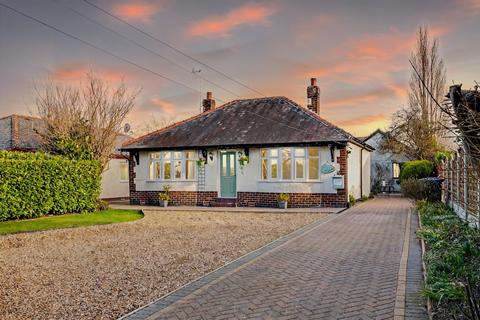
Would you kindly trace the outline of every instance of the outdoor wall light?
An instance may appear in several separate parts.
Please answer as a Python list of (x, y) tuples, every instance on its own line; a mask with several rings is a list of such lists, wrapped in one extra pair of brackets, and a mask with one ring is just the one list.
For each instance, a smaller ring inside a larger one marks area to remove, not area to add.
[(209, 153), (208, 151), (208, 156), (211, 162), (212, 161), (213, 163), (213, 156), (214, 158), (213, 153), (211, 150)]

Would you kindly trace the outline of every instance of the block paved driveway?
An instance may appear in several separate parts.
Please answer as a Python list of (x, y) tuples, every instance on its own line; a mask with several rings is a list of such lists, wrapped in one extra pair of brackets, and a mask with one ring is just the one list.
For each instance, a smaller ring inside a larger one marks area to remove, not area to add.
[[(407, 200), (399, 198), (380, 198), (361, 204), (338, 215), (330, 215), (326, 220), (318, 222), (292, 235), (278, 244), (263, 249), (231, 265), (221, 269), (126, 317), (128, 319), (393, 319), (398, 277), (410, 204)], [(414, 318), (424, 319), (422, 309)]]

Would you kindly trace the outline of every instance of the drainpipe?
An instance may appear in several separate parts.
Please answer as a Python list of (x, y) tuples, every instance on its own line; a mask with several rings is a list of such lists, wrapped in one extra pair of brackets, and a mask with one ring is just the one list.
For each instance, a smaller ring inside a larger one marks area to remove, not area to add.
[(363, 196), (363, 152), (364, 148), (362, 147), (360, 151), (360, 189), (361, 195), (360, 193), (361, 199)]

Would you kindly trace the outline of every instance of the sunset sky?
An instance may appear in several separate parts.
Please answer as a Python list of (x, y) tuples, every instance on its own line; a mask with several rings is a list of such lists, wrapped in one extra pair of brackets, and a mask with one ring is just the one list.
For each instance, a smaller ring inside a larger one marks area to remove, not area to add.
[[(284, 95), (305, 106), (309, 77), (317, 77), (321, 90), (320, 115), (356, 135), (365, 135), (377, 128), (387, 127), (391, 114), (405, 103), (410, 72), (408, 58), (415, 42), (415, 34), (419, 25), (428, 25), (432, 34), (439, 39), (441, 52), (446, 64), (448, 83), (463, 83), (466, 88), (474, 86), (474, 80), (480, 80), (480, 0), (392, 1), (281, 1), (199, 1), (189, 0), (124, 1), (87, 0), (233, 78), (268, 96)], [(142, 88), (135, 107), (128, 119), (134, 132), (140, 132), (142, 126), (154, 119), (161, 123), (182, 119), (199, 112), (201, 94), (155, 75), (43, 26), (0, 6), (0, 117), (13, 113), (26, 114), (33, 112), (34, 86), (49, 78), (75, 85), (90, 71), (113, 84), (123, 79), (133, 89)], [(213, 91), (214, 97), (226, 101), (259, 96), (259, 94), (209, 69), (103, 13), (86, 2), (77, 0), (0, 0), (5, 4), (124, 59), (202, 92)], [(199, 69), (202, 77), (223, 87), (219, 88), (193, 75), (192, 68)], [(115, 34), (101, 27), (97, 22), (122, 35)], [(129, 42), (126, 38), (132, 40), (151, 51)]]

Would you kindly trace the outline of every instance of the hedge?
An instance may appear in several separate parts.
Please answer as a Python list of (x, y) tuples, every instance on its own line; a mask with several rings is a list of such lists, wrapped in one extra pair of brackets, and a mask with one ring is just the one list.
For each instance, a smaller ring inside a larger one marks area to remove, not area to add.
[(9, 152), (1, 151), (0, 156), (0, 221), (12, 219), (33, 218), (48, 214), (59, 214), (91, 211), (95, 209), (97, 200), (100, 193), (101, 167), (99, 162), (87, 160), (70, 160), (64, 157), (50, 155), (42, 153), (31, 153)]
[(413, 178), (417, 179), (429, 177), (432, 175), (434, 167), (432, 162), (427, 160), (412, 160), (414, 161), (409, 161), (403, 164), (401, 170), (400, 176), (400, 180), (402, 181), (409, 178)]
[(426, 241), (426, 254), (424, 258), (426, 265), (426, 280), (423, 294), (433, 302), (435, 319), (480, 319), (480, 230), (470, 226), (459, 218), (452, 209), (442, 203), (431, 203), (422, 201), (417, 204), (423, 228), (416, 233)]

